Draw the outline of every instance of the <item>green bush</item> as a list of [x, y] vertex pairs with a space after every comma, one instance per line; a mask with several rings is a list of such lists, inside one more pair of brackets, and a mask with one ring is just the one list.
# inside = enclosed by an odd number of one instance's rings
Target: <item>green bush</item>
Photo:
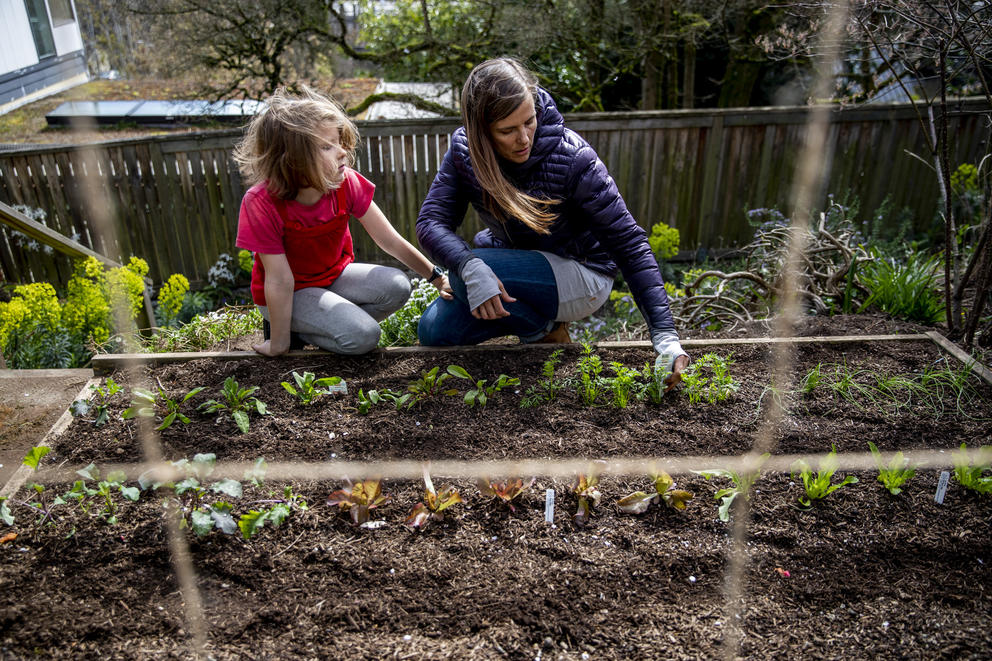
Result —
[[417, 330], [420, 318], [430, 303], [438, 297], [438, 289], [426, 280], [414, 279], [412, 283], [413, 287], [411, 295], [406, 304], [386, 319], [380, 323], [381, 333], [379, 347], [400, 346], [412, 346], [418, 343]]
[[861, 266], [859, 276], [862, 283], [871, 293], [857, 312], [862, 312], [870, 307], [874, 306], [895, 317], [927, 324], [939, 323], [945, 319], [945, 310], [941, 295], [934, 283], [940, 261], [939, 256], [931, 256], [915, 251], [908, 252], [904, 263], [882, 257], [878, 251], [872, 251], [874, 260]]

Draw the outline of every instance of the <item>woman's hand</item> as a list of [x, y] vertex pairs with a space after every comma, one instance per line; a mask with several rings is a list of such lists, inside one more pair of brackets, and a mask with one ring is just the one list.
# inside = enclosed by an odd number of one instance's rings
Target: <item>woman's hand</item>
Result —
[[685, 355], [681, 355], [673, 362], [671, 374], [665, 379], [666, 387], [665, 391], [666, 393], [673, 389], [682, 379], [682, 374], [689, 363], [689, 357]]
[[511, 315], [503, 306], [501, 302], [515, 302], [517, 299], [509, 295], [506, 291], [501, 281], [496, 280], [501, 294], [491, 297], [470, 312], [476, 319], [493, 320]]
[[437, 288], [440, 297], [446, 300], [452, 300], [453, 298], [452, 290], [449, 283], [447, 275], [442, 275], [441, 278], [433, 285]]

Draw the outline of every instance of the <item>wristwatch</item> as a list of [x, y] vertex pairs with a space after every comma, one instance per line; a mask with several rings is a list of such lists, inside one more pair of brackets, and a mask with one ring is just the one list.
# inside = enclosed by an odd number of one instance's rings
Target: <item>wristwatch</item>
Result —
[[443, 277], [444, 273], [440, 266], [434, 265], [431, 275], [427, 279], [427, 283], [432, 283], [437, 279]]

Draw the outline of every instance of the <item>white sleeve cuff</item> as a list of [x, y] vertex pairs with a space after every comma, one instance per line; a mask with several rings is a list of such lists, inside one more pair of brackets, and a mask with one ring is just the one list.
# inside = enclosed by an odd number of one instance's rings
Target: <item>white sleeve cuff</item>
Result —
[[465, 283], [470, 310], [474, 310], [487, 300], [500, 294], [498, 279], [492, 270], [481, 258], [473, 257], [465, 262], [461, 268], [460, 276]]

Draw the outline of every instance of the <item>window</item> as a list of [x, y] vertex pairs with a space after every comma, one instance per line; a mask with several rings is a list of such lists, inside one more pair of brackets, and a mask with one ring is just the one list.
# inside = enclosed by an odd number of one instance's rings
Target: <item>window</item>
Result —
[[39, 59], [56, 56], [54, 41], [46, 7], [45, 0], [24, 0], [29, 20], [30, 28]]
[[71, 0], [48, 0], [49, 9], [53, 25], [56, 27], [69, 23], [75, 22], [75, 17]]

